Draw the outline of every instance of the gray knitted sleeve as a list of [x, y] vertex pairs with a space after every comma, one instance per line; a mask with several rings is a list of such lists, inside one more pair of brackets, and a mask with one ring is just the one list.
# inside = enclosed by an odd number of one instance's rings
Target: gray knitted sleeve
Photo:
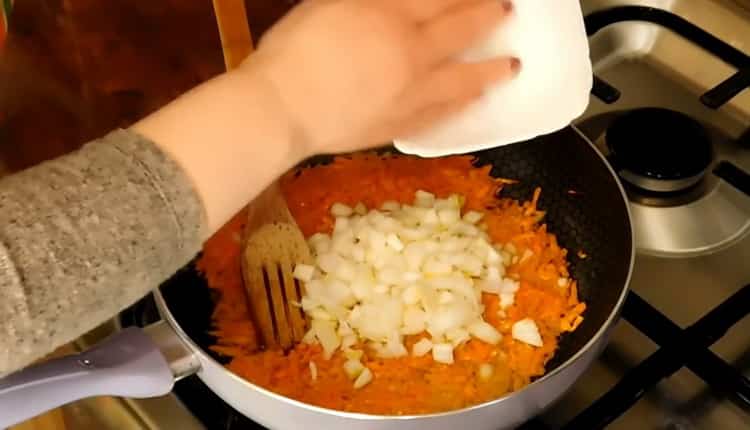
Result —
[[0, 180], [0, 375], [19, 369], [97, 326], [146, 294], [197, 254], [206, 233], [205, 213], [201, 201], [184, 172], [153, 143], [130, 131], [117, 130], [73, 153]]

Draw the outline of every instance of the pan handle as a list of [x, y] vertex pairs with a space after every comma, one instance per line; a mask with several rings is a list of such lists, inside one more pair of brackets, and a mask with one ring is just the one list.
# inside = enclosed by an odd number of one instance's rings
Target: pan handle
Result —
[[166, 323], [161, 321], [145, 329], [127, 328], [110, 337], [85, 352], [48, 361], [12, 374], [0, 380], [0, 429], [17, 424], [44, 412], [77, 400], [98, 395], [108, 395], [139, 398], [162, 396], [170, 392], [176, 379], [199, 370], [199, 362]]

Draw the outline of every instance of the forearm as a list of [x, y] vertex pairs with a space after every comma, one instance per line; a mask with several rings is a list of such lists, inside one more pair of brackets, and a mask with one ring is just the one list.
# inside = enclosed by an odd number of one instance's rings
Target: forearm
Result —
[[207, 230], [201, 202], [181, 169], [150, 142], [132, 133], [119, 130], [71, 154], [0, 180], [0, 375], [23, 366], [95, 327], [144, 295], [180, 268], [198, 252]]
[[276, 178], [299, 161], [303, 155], [295, 144], [290, 125], [272, 87], [260, 76], [250, 69], [230, 72], [205, 83], [182, 96], [164, 108], [133, 126], [134, 130], [152, 140], [175, 159], [192, 180], [205, 206], [210, 230], [215, 231]]

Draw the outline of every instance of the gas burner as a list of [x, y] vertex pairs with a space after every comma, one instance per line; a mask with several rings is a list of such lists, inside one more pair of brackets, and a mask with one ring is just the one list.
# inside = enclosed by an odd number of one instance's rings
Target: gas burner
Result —
[[694, 120], [689, 115], [663, 108], [645, 107], [624, 111], [615, 111], [589, 117], [577, 125], [589, 136], [596, 136], [595, 145], [618, 173], [628, 196], [634, 225], [636, 246], [641, 253], [661, 257], [686, 257], [715, 253], [730, 246], [750, 233], [750, 201], [744, 193], [712, 173], [717, 160], [728, 159], [743, 167], [747, 164], [736, 139], [712, 125]]
[[630, 111], [615, 119], [606, 131], [605, 140], [610, 157], [610, 161], [625, 182], [642, 190], [654, 193], [676, 193], [690, 189], [701, 181], [711, 164], [713, 156], [711, 141], [707, 132], [699, 122], [684, 114], [671, 110], [660, 108], [643, 108]]

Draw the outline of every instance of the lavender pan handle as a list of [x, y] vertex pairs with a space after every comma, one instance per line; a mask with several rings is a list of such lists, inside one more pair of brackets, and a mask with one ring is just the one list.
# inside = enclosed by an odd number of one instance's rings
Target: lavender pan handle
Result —
[[[0, 379], [0, 430], [26, 420], [46, 411], [76, 400], [92, 396], [107, 395], [141, 398], [165, 395], [171, 390], [175, 380], [172, 370], [159, 345], [141, 329], [129, 328], [121, 331], [83, 353], [52, 360], [23, 370]], [[171, 330], [163, 323], [157, 323], [156, 332], [163, 334]]]

